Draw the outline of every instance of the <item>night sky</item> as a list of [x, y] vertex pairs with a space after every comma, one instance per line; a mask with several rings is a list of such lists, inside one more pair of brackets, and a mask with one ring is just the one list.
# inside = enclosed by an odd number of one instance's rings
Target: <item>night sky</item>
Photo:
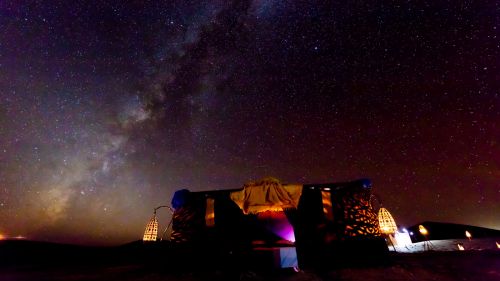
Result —
[[[140, 239], [155, 206], [169, 204], [176, 189], [200, 190], [238, 188], [248, 181], [272, 175], [285, 183], [321, 183], [370, 178], [376, 193], [399, 224], [408, 226], [425, 220], [463, 223], [500, 229], [500, 39], [500, 4], [494, 0], [460, 1], [198, 1], [17, 1], [0, 1], [0, 234], [12, 237], [20, 235], [29, 239], [86, 244], [118, 244]], [[160, 228], [165, 227], [171, 215], [160, 211]]]

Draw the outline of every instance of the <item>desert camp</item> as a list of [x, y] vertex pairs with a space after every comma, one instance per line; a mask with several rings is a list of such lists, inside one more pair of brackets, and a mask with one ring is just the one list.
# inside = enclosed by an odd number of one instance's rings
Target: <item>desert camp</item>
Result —
[[[247, 183], [240, 189], [191, 192], [186, 189], [179, 190], [173, 195], [172, 204], [173, 211], [170, 234], [167, 240], [180, 247], [188, 247], [194, 250], [204, 251], [209, 247], [211, 252], [223, 255], [244, 256], [247, 263], [268, 263], [259, 265], [283, 268], [297, 268], [301, 266], [318, 265], [340, 259], [368, 259], [383, 255], [388, 249], [380, 231], [377, 215], [371, 204], [372, 188], [370, 180], [362, 179], [350, 182], [317, 184], [283, 184], [277, 179], [268, 177], [261, 180]], [[151, 236], [151, 224], [157, 222], [154, 215], [145, 232], [145, 239]]]

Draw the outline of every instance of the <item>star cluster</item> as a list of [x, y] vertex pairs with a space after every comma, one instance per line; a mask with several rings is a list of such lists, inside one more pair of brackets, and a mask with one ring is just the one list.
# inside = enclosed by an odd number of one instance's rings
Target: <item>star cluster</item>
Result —
[[[181, 188], [196, 190], [236, 188], [249, 180], [271, 175], [289, 183], [321, 183], [371, 177], [375, 192], [400, 224], [412, 224], [426, 219], [500, 228], [500, 147], [499, 52], [499, 4], [495, 1], [448, 2], [444, 1], [361, 1], [341, 3], [334, 1], [130, 1], [80, 1], [3, 1], [0, 6], [0, 234], [12, 236], [22, 235], [32, 239], [89, 244], [114, 244], [139, 239], [155, 205], [168, 204], [174, 191]], [[167, 225], [168, 214], [160, 215], [161, 224]]]

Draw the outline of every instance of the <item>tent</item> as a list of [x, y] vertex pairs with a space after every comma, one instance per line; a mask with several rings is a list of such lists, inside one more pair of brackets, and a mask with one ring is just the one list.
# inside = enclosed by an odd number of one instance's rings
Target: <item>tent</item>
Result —
[[266, 178], [259, 181], [246, 183], [241, 189], [192, 192], [184, 189], [176, 192], [172, 200], [172, 206], [175, 210], [173, 217], [171, 241], [178, 244], [200, 245], [214, 245], [213, 251], [223, 251], [233, 253], [253, 253], [257, 251], [270, 251], [280, 267], [296, 267], [300, 261], [301, 265], [317, 264], [330, 260], [351, 255], [356, 259], [361, 254], [365, 256], [388, 251], [380, 234], [377, 215], [372, 208], [370, 201], [372, 194], [370, 181], [365, 179], [343, 183], [311, 184], [282, 184], [276, 178]]

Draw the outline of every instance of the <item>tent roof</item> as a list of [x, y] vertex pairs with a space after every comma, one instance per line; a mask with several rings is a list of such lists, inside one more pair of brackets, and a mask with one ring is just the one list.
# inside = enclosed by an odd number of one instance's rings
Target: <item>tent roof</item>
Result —
[[250, 182], [244, 185], [242, 190], [231, 192], [230, 197], [243, 211], [246, 214], [252, 213], [253, 214], [268, 211], [280, 211], [291, 208], [297, 208], [302, 191], [302, 185], [282, 185], [279, 180], [272, 178], [266, 178], [255, 182]]

